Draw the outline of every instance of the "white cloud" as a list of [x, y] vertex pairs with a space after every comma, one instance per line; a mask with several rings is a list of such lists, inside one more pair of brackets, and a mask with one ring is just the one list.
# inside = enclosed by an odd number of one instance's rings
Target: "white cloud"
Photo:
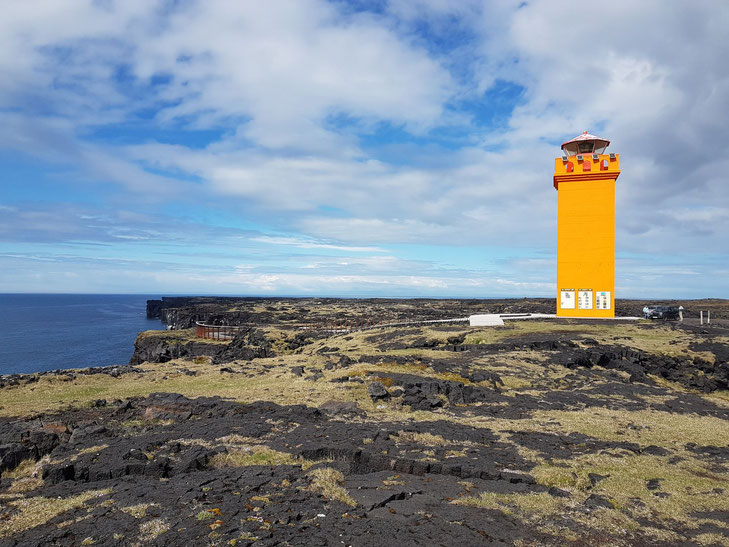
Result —
[[251, 237], [251, 241], [254, 241], [269, 244], [291, 246], [304, 249], [324, 249], [351, 252], [385, 252], [385, 250], [380, 248], [371, 246], [363, 247], [336, 245], [290, 237], [270, 236]]
[[[321, 0], [279, 0], [267, 2], [106, 2], [45, 0], [5, 5], [0, 27], [0, 148], [23, 153], [55, 166], [58, 180], [73, 180], [88, 192], [107, 199], [111, 183], [122, 211], [152, 203], [191, 203], [211, 213], [226, 210], [288, 237], [261, 236], [253, 241], [272, 249], [289, 247], [345, 254], [390, 251], [374, 245], [407, 244], [459, 246], [474, 254], [489, 246], [554, 249], [556, 238], [556, 194], [551, 186], [552, 161], [560, 141], [586, 128], [611, 139], [621, 158], [622, 173], [617, 186], [617, 235], [619, 252], [650, 255], [714, 253], [724, 257], [729, 223], [729, 196], [724, 175], [729, 167], [724, 149], [729, 133], [723, 114], [729, 110], [728, 7], [708, 0], [688, 4], [618, 0], [608, 5], [582, 5], [576, 17], [573, 2], [390, 0], [377, 15]], [[141, 112], [155, 113], [146, 127], [169, 130], [222, 129], [220, 139], [201, 148], [159, 143], [144, 134], [128, 145], [95, 140], [95, 129], [127, 123]], [[92, 234], [95, 222], [47, 212], [7, 211], [37, 238], [54, 233], [62, 241]], [[479, 107], [460, 107], [461, 101], [476, 101], [499, 79], [523, 86], [519, 103], [500, 126], [478, 121]], [[175, 235], [131, 216], [98, 222], [105, 239], [137, 242]], [[284, 273], [254, 279], [263, 286], [293, 290], [322, 277], [286, 278]], [[344, 287], [345, 269], [389, 267], [382, 259], [368, 264], [345, 257], [336, 264]], [[379, 131], [395, 133], [391, 149], [371, 136]], [[400, 147], [400, 161], [386, 161], [384, 151]], [[440, 144], [438, 131], [458, 133], [451, 143]], [[493, 277], [491, 282], [519, 287], [519, 280]], [[0, 229], [18, 240], [18, 233], [7, 221]], [[359, 281], [375, 285], [386, 283], [376, 276]], [[317, 258], [307, 262], [317, 268], [328, 263]], [[397, 283], [413, 285], [402, 275]]]

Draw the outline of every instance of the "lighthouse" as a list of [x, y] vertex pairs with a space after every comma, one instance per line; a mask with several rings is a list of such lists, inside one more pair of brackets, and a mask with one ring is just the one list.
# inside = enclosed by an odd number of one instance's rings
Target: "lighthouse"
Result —
[[619, 175], [619, 154], [605, 152], [611, 141], [586, 132], [562, 144], [562, 156], [555, 159], [554, 186], [558, 194], [557, 316], [566, 317], [614, 317], [615, 289], [615, 183]]

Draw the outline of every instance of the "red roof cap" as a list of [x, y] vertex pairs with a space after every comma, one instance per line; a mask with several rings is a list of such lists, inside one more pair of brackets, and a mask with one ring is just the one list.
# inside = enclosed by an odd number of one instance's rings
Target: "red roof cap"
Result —
[[585, 130], [582, 134], [572, 139], [562, 143], [561, 148], [564, 149], [565, 145], [575, 142], [588, 141], [600, 141], [605, 143], [605, 147], [606, 146], [610, 145], [610, 141], [606, 139], [598, 137], [589, 133]]

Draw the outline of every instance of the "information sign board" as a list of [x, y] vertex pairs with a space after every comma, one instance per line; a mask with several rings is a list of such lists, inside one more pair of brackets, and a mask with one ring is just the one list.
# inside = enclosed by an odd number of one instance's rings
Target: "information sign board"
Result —
[[560, 305], [561, 309], [575, 309], [575, 289], [561, 289], [560, 294]]
[[578, 309], [593, 309], [593, 293], [592, 289], [578, 289]]

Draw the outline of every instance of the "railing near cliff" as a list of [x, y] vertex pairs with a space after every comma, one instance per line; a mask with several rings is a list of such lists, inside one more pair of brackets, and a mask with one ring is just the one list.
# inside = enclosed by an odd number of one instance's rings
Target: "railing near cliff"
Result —
[[196, 337], [201, 338], [219, 340], [232, 340], [238, 333], [242, 329], [247, 327], [239, 326], [210, 325], [200, 322], [196, 322]]
[[455, 318], [431, 320], [416, 320], [395, 322], [364, 320], [352, 320], [341, 322], [331, 321], [301, 326], [300, 328], [306, 330], [318, 330], [336, 334], [341, 333], [348, 333], [383, 328], [414, 326], [430, 324], [437, 324], [463, 322], [469, 322], [469, 317], [462, 317], [460, 318]]
[[[431, 320], [416, 320], [396, 322], [372, 318], [366, 319], [352, 319], [345, 321], [323, 321], [311, 324], [287, 324], [287, 326], [305, 330], [311, 330], [327, 332], [333, 334], [339, 334], [383, 328], [462, 322], [468, 322], [468, 317]], [[196, 337], [200, 338], [218, 340], [233, 340], [240, 330], [251, 326], [208, 325], [202, 322], [196, 322]]]

